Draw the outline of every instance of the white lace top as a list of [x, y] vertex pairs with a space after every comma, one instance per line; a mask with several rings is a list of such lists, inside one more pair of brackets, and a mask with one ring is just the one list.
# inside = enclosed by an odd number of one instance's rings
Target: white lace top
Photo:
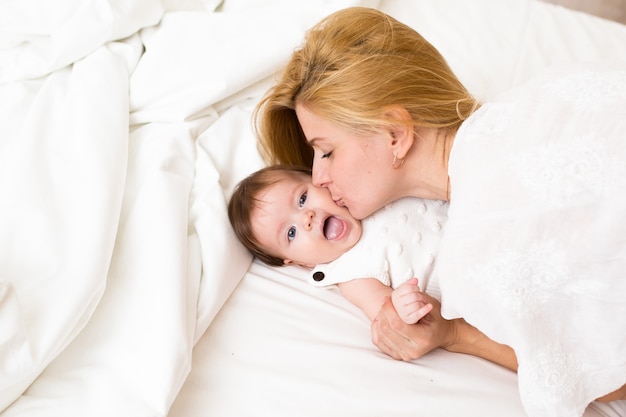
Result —
[[519, 360], [519, 390], [525, 408], [530, 417], [579, 417], [589, 402], [626, 384], [626, 68], [607, 67], [601, 68], [556, 69], [484, 106], [465, 122], [457, 135], [450, 160], [451, 196], [448, 221], [435, 271], [439, 280], [443, 301], [442, 312], [446, 318], [462, 317], [495, 340], [513, 347]]

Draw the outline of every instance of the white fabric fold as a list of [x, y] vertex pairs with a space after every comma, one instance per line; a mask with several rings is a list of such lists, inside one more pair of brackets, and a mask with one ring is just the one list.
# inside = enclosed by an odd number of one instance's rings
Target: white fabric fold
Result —
[[163, 10], [160, 0], [67, 0], [57, 1], [33, 0], [4, 0], [0, 5], [0, 83], [41, 77], [75, 62], [96, 50], [107, 42], [122, 39], [132, 35], [143, 27], [155, 25], [162, 18]]
[[57, 354], [77, 335], [91, 315], [104, 291], [122, 204], [128, 144], [128, 80], [127, 63], [105, 46], [76, 64], [40, 80], [0, 86], [2, 107], [18, 104], [8, 115], [1, 114], [0, 192], [4, 201], [0, 216], [0, 276], [5, 296], [0, 308], [0, 330], [3, 334], [0, 355], [0, 406], [5, 407], [19, 395]]

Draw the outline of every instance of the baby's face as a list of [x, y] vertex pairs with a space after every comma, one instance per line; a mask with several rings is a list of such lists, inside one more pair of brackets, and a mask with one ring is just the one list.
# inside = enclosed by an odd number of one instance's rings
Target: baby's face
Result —
[[354, 246], [361, 236], [361, 222], [349, 214], [347, 208], [336, 205], [327, 189], [313, 186], [310, 177], [303, 173], [296, 173], [295, 177], [289, 176], [271, 186], [259, 196], [260, 204], [253, 212], [252, 226], [254, 235], [265, 250], [284, 259], [286, 264], [295, 264], [311, 268], [317, 264], [330, 262]]

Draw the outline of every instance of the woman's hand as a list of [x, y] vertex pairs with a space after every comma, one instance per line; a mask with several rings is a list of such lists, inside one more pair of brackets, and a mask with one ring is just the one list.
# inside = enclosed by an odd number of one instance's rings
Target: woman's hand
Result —
[[419, 358], [437, 347], [453, 352], [468, 354], [485, 359], [505, 367], [516, 372], [518, 366], [517, 359], [514, 352], [509, 346], [497, 343], [492, 340], [462, 319], [447, 320], [442, 317], [440, 312], [441, 306], [437, 300], [428, 296], [433, 307], [432, 311], [415, 324], [406, 324], [399, 317], [390, 299], [386, 300], [371, 325], [372, 341], [380, 350], [395, 359], [408, 361]]
[[440, 313], [440, 303], [428, 295], [429, 302], [433, 307], [432, 311], [415, 324], [405, 324], [398, 315], [389, 297], [387, 298], [376, 317], [372, 322], [371, 329], [373, 343], [383, 352], [395, 359], [407, 361], [418, 358], [438, 347], [443, 347], [454, 343], [455, 335], [454, 323], [443, 318]]

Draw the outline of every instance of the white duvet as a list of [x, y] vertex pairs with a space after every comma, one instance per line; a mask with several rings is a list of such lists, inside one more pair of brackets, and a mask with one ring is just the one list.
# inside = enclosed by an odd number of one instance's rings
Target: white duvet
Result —
[[255, 86], [276, 71], [307, 28], [329, 11], [352, 2], [312, 3], [304, 10], [276, 2], [230, 2], [214, 14], [218, 1], [163, 2], [156, 0], [66, 0], [61, 2], [9, 0], [0, 5], [0, 218], [0, 409], [7, 415], [46, 413], [130, 416], [165, 415], [191, 369], [191, 350], [249, 267], [252, 257], [237, 243], [226, 216], [226, 196], [237, 180], [261, 165], [250, 126], [250, 110], [260, 90]]

